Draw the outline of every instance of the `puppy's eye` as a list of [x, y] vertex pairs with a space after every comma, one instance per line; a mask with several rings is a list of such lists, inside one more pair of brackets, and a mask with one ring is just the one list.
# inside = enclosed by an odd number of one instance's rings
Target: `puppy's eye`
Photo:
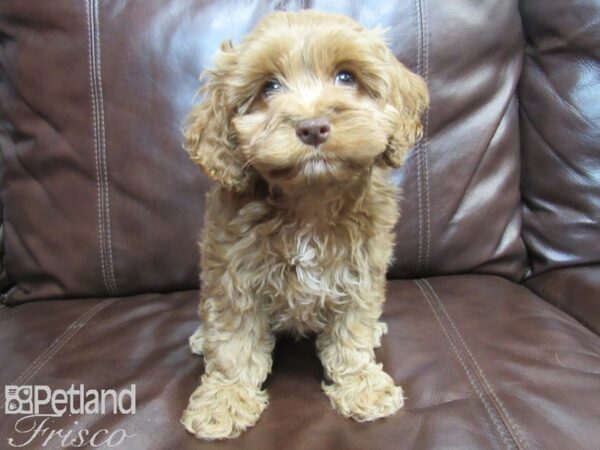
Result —
[[267, 96], [271, 95], [276, 92], [279, 91], [283, 88], [282, 84], [276, 79], [272, 79], [265, 83], [265, 84], [263, 88], [263, 94]]
[[344, 70], [338, 72], [335, 76], [334, 83], [340, 85], [352, 86], [356, 84], [356, 79], [352, 73], [348, 71]]

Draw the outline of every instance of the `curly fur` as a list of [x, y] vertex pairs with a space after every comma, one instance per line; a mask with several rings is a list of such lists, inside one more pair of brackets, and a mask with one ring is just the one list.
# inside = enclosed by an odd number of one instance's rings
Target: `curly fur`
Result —
[[[343, 415], [363, 422], [394, 414], [403, 404], [402, 391], [375, 361], [374, 351], [387, 329], [379, 320], [385, 296], [385, 275], [394, 243], [393, 227], [398, 218], [397, 189], [389, 180], [390, 168], [401, 165], [405, 155], [421, 134], [420, 116], [428, 101], [426, 84], [397, 61], [384, 43], [379, 30], [367, 30], [346, 16], [307, 11], [291, 13], [276, 12], [266, 17], [235, 49], [229, 42], [222, 45], [213, 68], [205, 71], [204, 100], [191, 113], [186, 133], [186, 147], [206, 175], [218, 182], [207, 196], [204, 227], [201, 243], [201, 325], [190, 339], [192, 352], [205, 355], [206, 371], [181, 420], [185, 427], [201, 439], [233, 438], [255, 423], [267, 404], [267, 392], [261, 388], [271, 368], [275, 332], [289, 331], [302, 335], [317, 333], [317, 348], [329, 383], [322, 385], [334, 408]], [[312, 117], [326, 117], [331, 125], [330, 137], [318, 147], [307, 146], [294, 134], [297, 122]], [[357, 78], [354, 85], [334, 84], [335, 73], [346, 69]], [[284, 87], [271, 95], [264, 95], [264, 85], [276, 77]]]

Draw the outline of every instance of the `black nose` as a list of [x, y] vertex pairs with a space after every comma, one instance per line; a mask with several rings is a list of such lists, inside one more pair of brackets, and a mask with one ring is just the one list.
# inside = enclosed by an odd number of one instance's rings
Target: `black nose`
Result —
[[318, 117], [300, 121], [296, 126], [296, 133], [301, 141], [308, 145], [317, 146], [326, 141], [330, 133], [331, 127], [328, 120], [323, 117]]

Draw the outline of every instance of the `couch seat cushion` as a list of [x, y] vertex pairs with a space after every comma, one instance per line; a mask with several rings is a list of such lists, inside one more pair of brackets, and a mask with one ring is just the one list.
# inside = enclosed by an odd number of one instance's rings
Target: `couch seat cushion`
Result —
[[[506, 448], [535, 449], [594, 448], [600, 440], [600, 401], [600, 337], [522, 287], [496, 276], [466, 275], [413, 280], [390, 281], [384, 318], [390, 329], [377, 356], [395, 380], [404, 387], [407, 397], [405, 408], [394, 417], [371, 423], [357, 423], [337, 416], [319, 387], [323, 373], [311, 340], [296, 342], [286, 337], [278, 340], [273, 371], [267, 382], [271, 403], [256, 426], [236, 440], [214, 444], [197, 441], [179, 425], [178, 419], [203, 370], [201, 358], [189, 353], [186, 340], [196, 327], [197, 291], [147, 295], [107, 300], [51, 301], [24, 304], [0, 310], [0, 380], [3, 384], [46, 385], [56, 389], [82, 384], [87, 388], [122, 389], [136, 383], [136, 413], [132, 415], [67, 415], [47, 421], [49, 429], [125, 432], [136, 437], [126, 438], [118, 448], [131, 449], [215, 449], [289, 449]], [[22, 444], [32, 435], [15, 431], [15, 422], [22, 416], [5, 413], [3, 396], [0, 441]], [[39, 448], [44, 438], [39, 437], [26, 448]], [[55, 436], [47, 448], [61, 447]]]

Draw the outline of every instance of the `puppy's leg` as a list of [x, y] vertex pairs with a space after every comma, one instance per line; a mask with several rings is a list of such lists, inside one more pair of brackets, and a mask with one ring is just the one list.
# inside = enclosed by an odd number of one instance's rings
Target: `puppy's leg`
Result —
[[268, 329], [268, 316], [255, 305], [251, 297], [230, 301], [207, 298], [203, 305], [203, 331], [204, 339], [203, 348], [206, 370], [201, 380], [201, 384], [193, 393], [181, 420], [186, 429], [200, 438], [210, 440], [236, 437], [245, 429], [255, 424], [267, 404], [267, 393], [261, 387], [271, 369], [271, 356], [274, 340]]
[[379, 320], [379, 306], [370, 307], [351, 305], [346, 312], [336, 315], [326, 329], [317, 339], [317, 346], [326, 374], [333, 383], [329, 384], [323, 383], [323, 389], [330, 399], [333, 406], [343, 417], [350, 417], [358, 421], [370, 421], [393, 414], [403, 406], [402, 388], [395, 386], [391, 377], [383, 371], [382, 364], [376, 364], [373, 347], [378, 343], [384, 328]]

